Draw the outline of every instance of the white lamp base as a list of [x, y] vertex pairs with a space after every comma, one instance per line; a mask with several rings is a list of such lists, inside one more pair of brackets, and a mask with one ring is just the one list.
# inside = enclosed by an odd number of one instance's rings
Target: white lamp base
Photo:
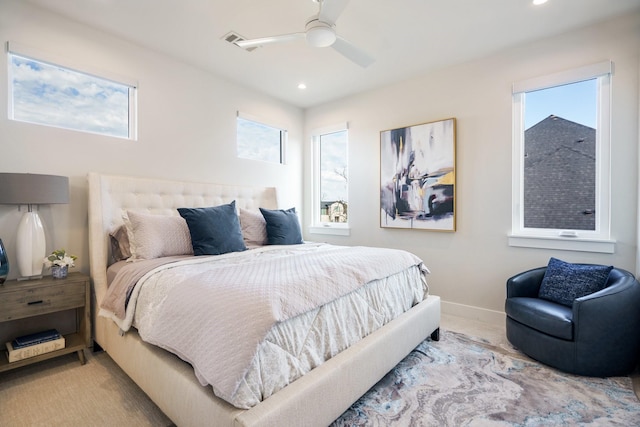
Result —
[[24, 213], [18, 226], [16, 245], [18, 269], [22, 280], [33, 278], [41, 278], [46, 250], [46, 243], [43, 225], [37, 212], [29, 211]]

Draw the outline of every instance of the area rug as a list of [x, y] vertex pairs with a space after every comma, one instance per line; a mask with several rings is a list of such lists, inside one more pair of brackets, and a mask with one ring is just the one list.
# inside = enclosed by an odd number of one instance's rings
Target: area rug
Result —
[[486, 341], [454, 332], [442, 331], [440, 341], [425, 340], [376, 385], [339, 418], [331, 426], [532, 426], [640, 426], [640, 402], [634, 393], [631, 377], [602, 378], [582, 377], [563, 373], [535, 362], [509, 346], [497, 347]]

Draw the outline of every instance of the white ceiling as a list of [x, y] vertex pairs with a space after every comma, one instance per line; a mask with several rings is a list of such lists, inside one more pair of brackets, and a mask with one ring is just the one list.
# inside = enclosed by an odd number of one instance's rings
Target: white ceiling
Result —
[[[360, 68], [330, 48], [312, 48], [303, 39], [286, 44], [270, 45], [248, 52], [221, 39], [231, 30], [248, 39], [303, 31], [307, 19], [318, 12], [318, 4], [309, 0], [28, 0], [33, 3], [159, 52], [167, 54], [210, 71], [240, 84], [266, 93], [298, 107], [306, 108], [349, 95], [409, 78], [427, 71], [474, 59], [523, 42], [554, 35], [616, 16], [640, 8], [640, 0], [552, 0], [541, 6], [533, 6], [530, 0], [351, 0], [335, 24], [337, 33], [376, 58], [376, 62], [367, 68]], [[298, 90], [297, 84], [306, 82], [307, 90]]]

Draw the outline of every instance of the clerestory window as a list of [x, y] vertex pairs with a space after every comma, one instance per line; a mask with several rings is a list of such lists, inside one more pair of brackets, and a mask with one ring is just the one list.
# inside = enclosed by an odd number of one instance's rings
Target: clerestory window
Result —
[[238, 112], [237, 121], [237, 155], [241, 158], [284, 164], [284, 151], [287, 135], [287, 131], [279, 127], [263, 123], [265, 120], [260, 120]]
[[37, 57], [9, 44], [8, 55], [9, 75], [9, 119], [24, 122], [128, 139], [136, 140], [136, 83], [123, 81], [102, 75], [77, 70], [49, 60]]

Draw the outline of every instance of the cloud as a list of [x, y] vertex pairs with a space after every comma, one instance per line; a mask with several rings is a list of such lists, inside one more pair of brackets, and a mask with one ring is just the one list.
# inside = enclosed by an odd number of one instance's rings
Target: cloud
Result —
[[249, 159], [268, 161], [276, 163], [280, 163], [281, 159], [281, 130], [256, 122], [238, 117], [237, 122], [237, 153], [238, 157]]
[[18, 56], [11, 55], [11, 77], [13, 97], [13, 119], [22, 121], [126, 138], [129, 133], [129, 86], [61, 67]]

